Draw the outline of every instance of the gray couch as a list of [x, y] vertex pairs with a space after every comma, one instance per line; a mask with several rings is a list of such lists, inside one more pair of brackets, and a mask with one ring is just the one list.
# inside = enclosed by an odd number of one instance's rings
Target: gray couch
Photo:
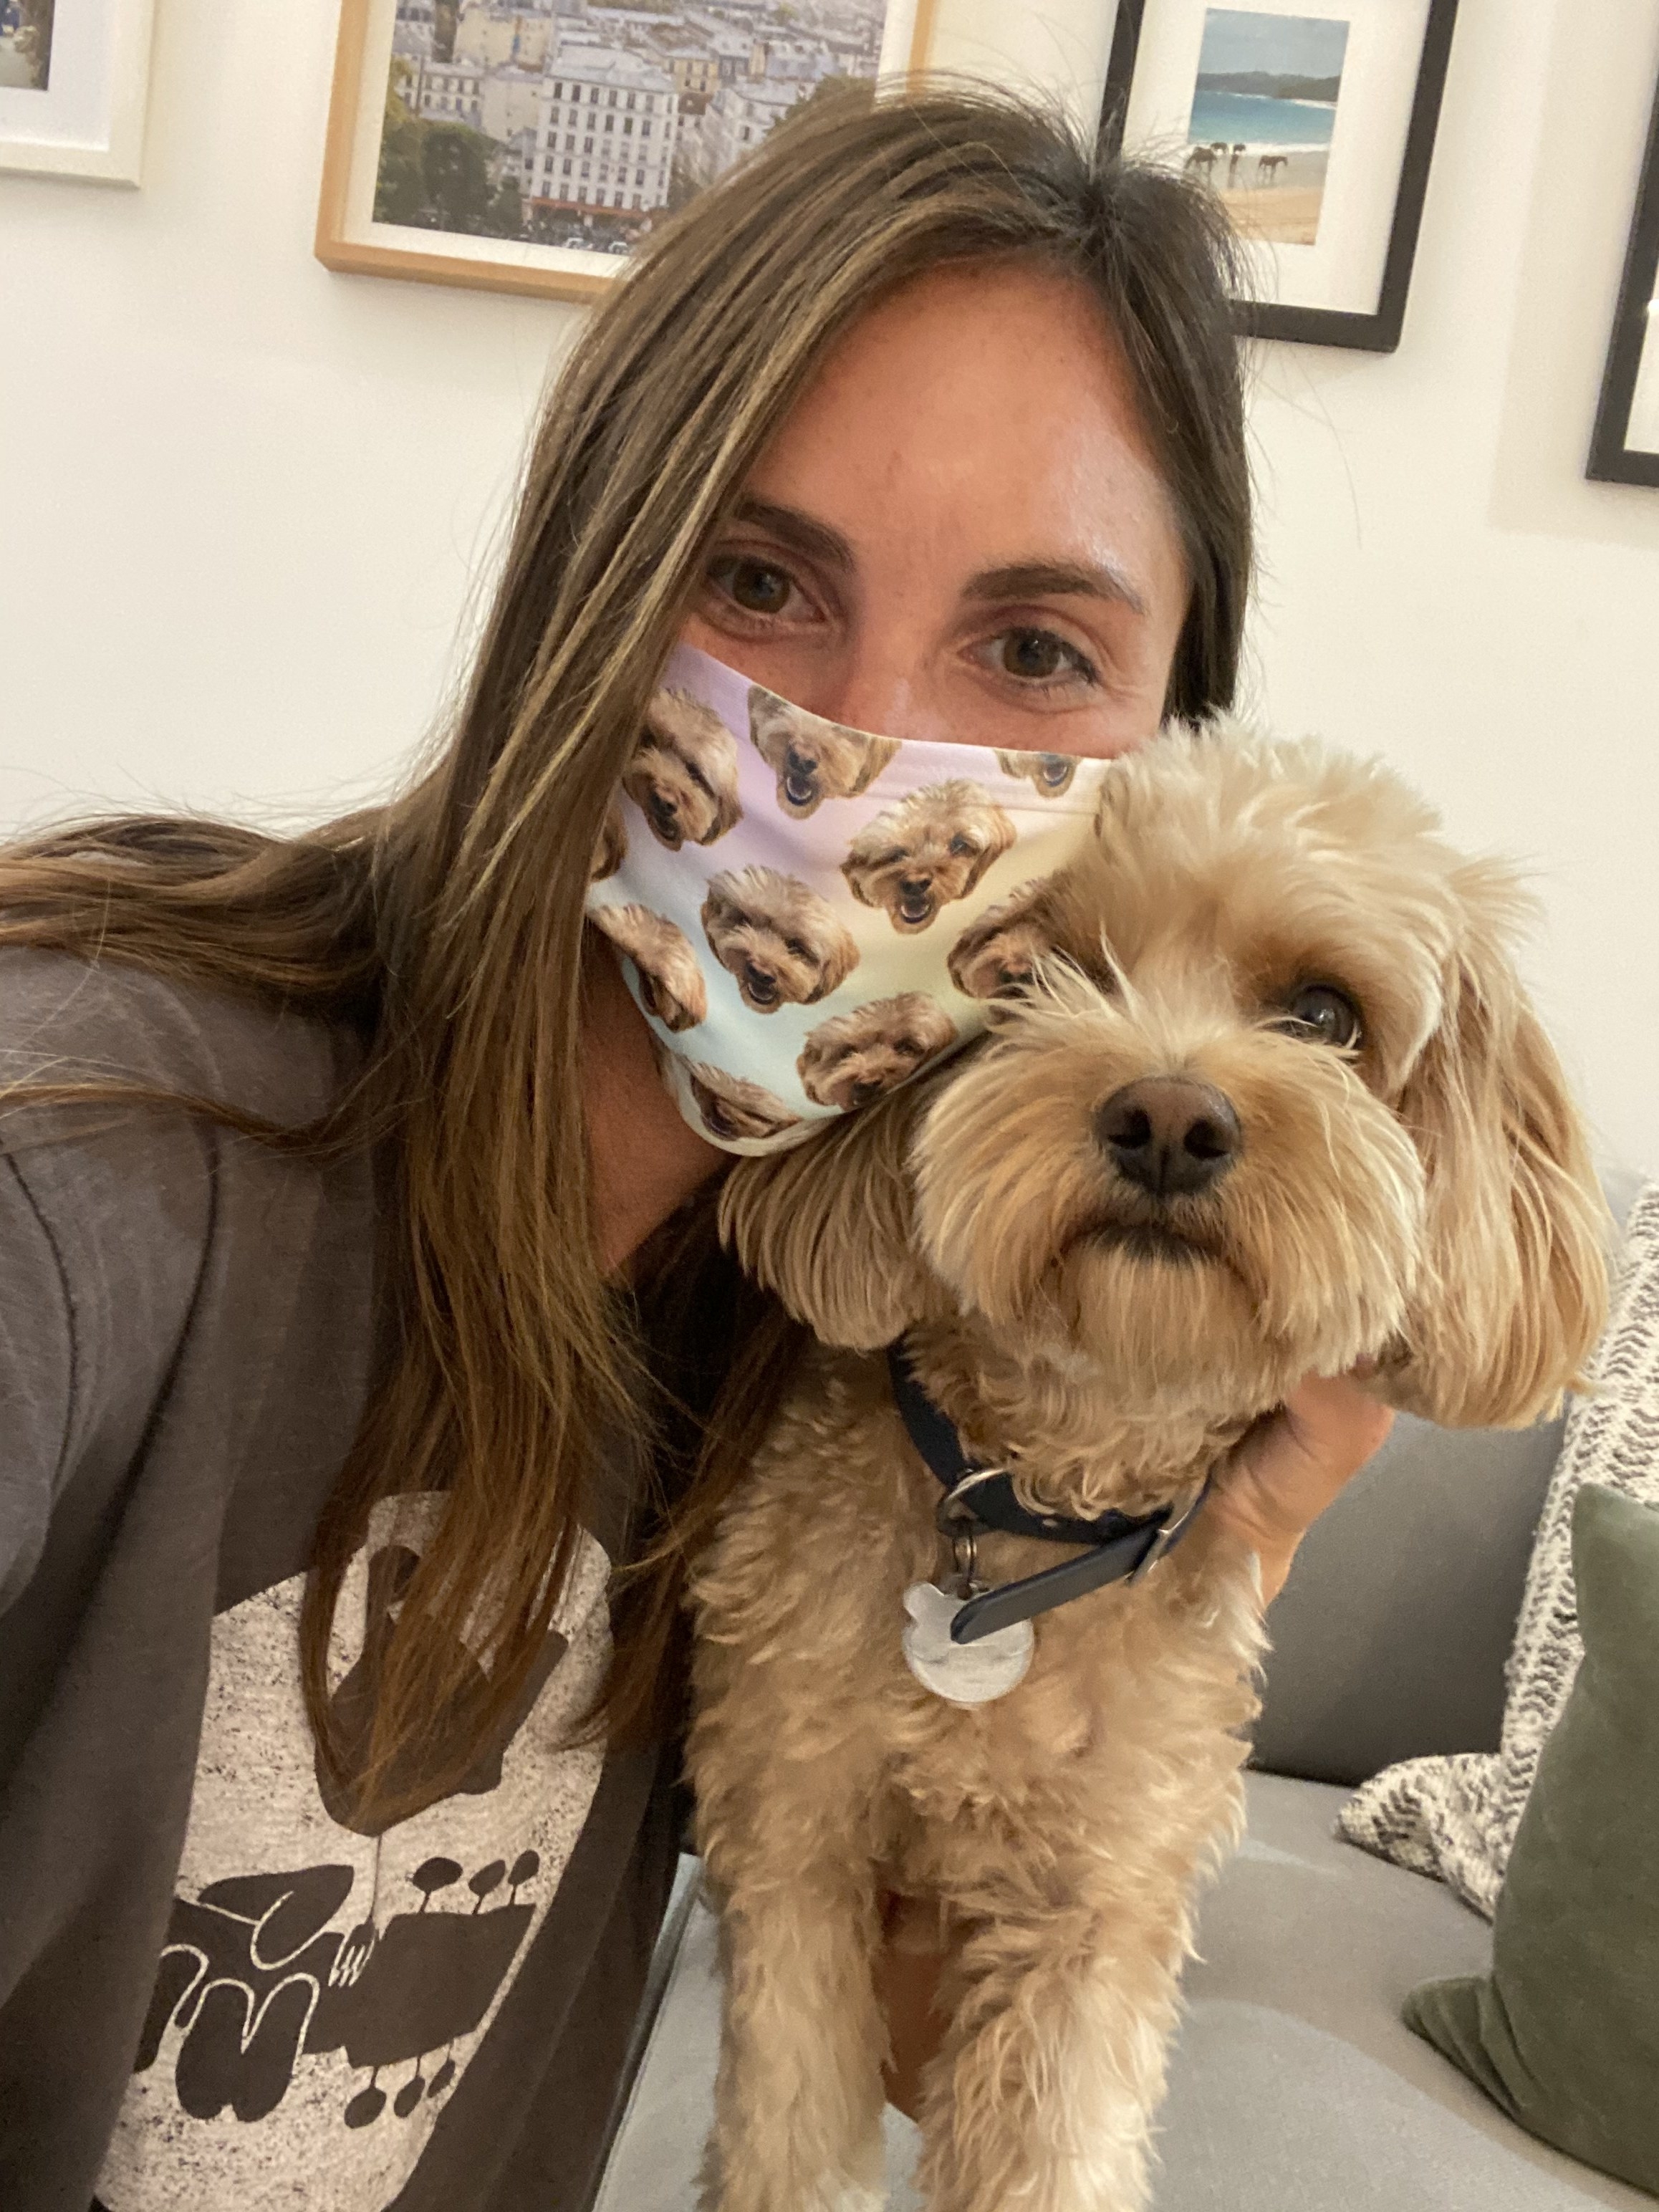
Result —
[[[1425, 1978], [1484, 1970], [1490, 1959], [1490, 1928], [1441, 1885], [1397, 1869], [1332, 1838], [1332, 1823], [1346, 1787], [1394, 1759], [1420, 1753], [1496, 1747], [1502, 1711], [1503, 1674], [1535, 1523], [1559, 1443], [1559, 1428], [1455, 1436], [1402, 1418], [1389, 1444], [1310, 1534], [1270, 1621], [1274, 1644], [1250, 1777], [1249, 1839], [1205, 1903], [1160, 2138], [1155, 2212], [1571, 2212], [1592, 2205], [1648, 2209], [1656, 2200], [1557, 2154], [1516, 2128], [1399, 2019], [1405, 1992]], [[594, 2212], [691, 2212], [696, 2166], [708, 2119], [719, 2020], [710, 1917], [696, 1896], [696, 1861], [686, 1859], [660, 1941], [611, 2156]], [[903, 2212], [918, 2203], [907, 2182], [915, 2133], [889, 2110], [890, 2203]]]

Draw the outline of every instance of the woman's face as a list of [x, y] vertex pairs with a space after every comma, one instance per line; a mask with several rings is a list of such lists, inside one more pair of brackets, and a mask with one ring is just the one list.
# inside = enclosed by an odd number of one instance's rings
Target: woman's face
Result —
[[1139, 422], [1127, 373], [1099, 309], [1082, 287], [1057, 275], [981, 269], [930, 272], [867, 313], [841, 341], [749, 477], [735, 520], [714, 544], [683, 638], [795, 703], [844, 725], [891, 736], [1109, 757], [1142, 744], [1157, 732], [1189, 590], [1170, 503]]

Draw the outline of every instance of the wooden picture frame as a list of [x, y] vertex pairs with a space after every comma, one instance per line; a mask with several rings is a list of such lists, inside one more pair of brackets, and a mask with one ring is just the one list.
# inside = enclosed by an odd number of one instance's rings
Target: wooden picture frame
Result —
[[134, 187], [141, 179], [154, 0], [0, 0], [0, 171], [56, 176]]
[[1589, 479], [1659, 488], [1659, 92], [1656, 88], [1586, 470]]
[[[326, 267], [343, 271], [588, 302], [602, 296], [626, 255], [623, 234], [647, 229], [653, 209], [638, 203], [662, 187], [661, 153], [633, 208], [599, 206], [552, 220], [563, 238], [489, 237], [461, 229], [407, 227], [379, 219], [384, 115], [399, 26], [434, 14], [431, 0], [342, 0], [314, 250]], [[564, 65], [535, 60], [534, 41], [526, 40], [527, 66], [481, 64], [476, 75], [495, 76], [501, 100], [517, 100], [520, 118], [530, 96], [544, 102], [532, 155], [527, 144], [520, 171], [542, 178], [560, 158], [568, 172], [572, 158], [555, 151], [544, 101], [553, 87], [628, 105], [615, 119], [656, 126], [657, 148], [663, 144], [662, 83], [672, 80], [676, 125], [682, 100], [709, 102], [734, 80], [712, 75], [730, 58], [688, 53], [631, 72], [626, 53], [609, 82], [574, 50]], [[880, 66], [915, 68], [928, 39], [936, 0], [872, 0], [867, 14], [880, 20]], [[464, 64], [427, 62], [416, 72], [421, 117], [429, 115], [431, 100], [447, 97], [441, 70], [456, 75], [459, 100], [481, 96], [479, 86], [458, 75]], [[741, 83], [760, 136], [775, 101], [763, 76], [754, 88]], [[522, 13], [533, 34], [536, 18], [557, 22], [545, 0], [526, 0]], [[544, 80], [538, 89], [518, 81], [536, 73]]]
[[[1346, 39], [1328, 96], [1243, 91], [1239, 79], [1264, 72], [1239, 72], [1210, 98], [1271, 108], [1330, 106], [1317, 174], [1299, 188], [1299, 201], [1313, 200], [1312, 232], [1307, 239], [1264, 229], [1250, 236], [1243, 211], [1237, 221], [1256, 285], [1237, 305], [1240, 330], [1252, 337], [1386, 353], [1399, 347], [1456, 16], [1457, 0], [1420, 0], [1405, 23], [1383, 15], [1389, 0], [1316, 0], [1318, 16], [1301, 13], [1297, 0], [1235, 0], [1231, 7], [1206, 6], [1204, 0], [1118, 0], [1103, 107], [1102, 129], [1126, 150], [1184, 167], [1206, 152], [1227, 160], [1235, 181], [1241, 155], [1258, 165], [1236, 192], [1238, 203], [1271, 199], [1288, 159], [1273, 149], [1280, 141], [1212, 143], [1194, 135], [1208, 49], [1220, 29], [1211, 18], [1255, 19], [1283, 26], [1285, 39], [1332, 24], [1364, 27], [1362, 40]], [[1162, 85], [1146, 97], [1146, 50], [1156, 34]], [[1318, 148], [1290, 147], [1286, 191], [1296, 191], [1294, 158], [1305, 155], [1310, 170]], [[1341, 235], [1332, 247], [1319, 234], [1334, 213]], [[1368, 150], [1382, 166], [1367, 177], [1363, 162]], [[1212, 182], [1217, 161], [1201, 173]]]

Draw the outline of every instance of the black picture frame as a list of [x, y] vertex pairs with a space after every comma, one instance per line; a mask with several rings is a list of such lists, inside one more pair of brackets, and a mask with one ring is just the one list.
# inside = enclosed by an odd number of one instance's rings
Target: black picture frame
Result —
[[[1400, 343], [1456, 16], [1457, 0], [1430, 0], [1376, 307], [1369, 313], [1310, 308], [1257, 301], [1240, 301], [1237, 312], [1241, 333], [1254, 337], [1384, 353], [1396, 350]], [[1120, 147], [1146, 9], [1158, 0], [1118, 0], [1099, 126], [1109, 144]]]
[[1659, 487], [1659, 453], [1629, 445], [1629, 422], [1649, 328], [1649, 307], [1659, 285], [1659, 93], [1656, 89], [1585, 473], [1592, 480]]

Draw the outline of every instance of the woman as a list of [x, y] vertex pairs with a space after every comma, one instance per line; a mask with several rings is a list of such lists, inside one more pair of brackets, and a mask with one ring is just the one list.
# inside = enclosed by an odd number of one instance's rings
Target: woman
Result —
[[[587, 872], [668, 650], [681, 639], [819, 714], [876, 732], [1104, 756], [1231, 700], [1249, 568], [1248, 482], [1224, 242], [1206, 203], [1174, 180], [1100, 158], [1013, 102], [948, 93], [817, 103], [662, 234], [588, 326], [537, 437], [504, 574], [453, 742], [403, 799], [291, 841], [186, 821], [112, 821], [36, 840], [0, 860], [0, 1034], [9, 1080], [0, 1194], [0, 2203], [18, 2212], [97, 2201], [116, 2212], [195, 2203], [553, 2212], [584, 2204], [676, 1847], [683, 1566], [776, 1403], [795, 1332], [721, 1261], [709, 1224], [724, 1152], [679, 1116], [618, 966], [582, 922]], [[1255, 1545], [1271, 1597], [1307, 1524], [1379, 1443], [1388, 1419], [1347, 1381], [1310, 1380], [1228, 1468], [1213, 1505]], [[900, 2102], [929, 2045], [930, 1960], [904, 1946], [897, 1909], [886, 1987]]]

